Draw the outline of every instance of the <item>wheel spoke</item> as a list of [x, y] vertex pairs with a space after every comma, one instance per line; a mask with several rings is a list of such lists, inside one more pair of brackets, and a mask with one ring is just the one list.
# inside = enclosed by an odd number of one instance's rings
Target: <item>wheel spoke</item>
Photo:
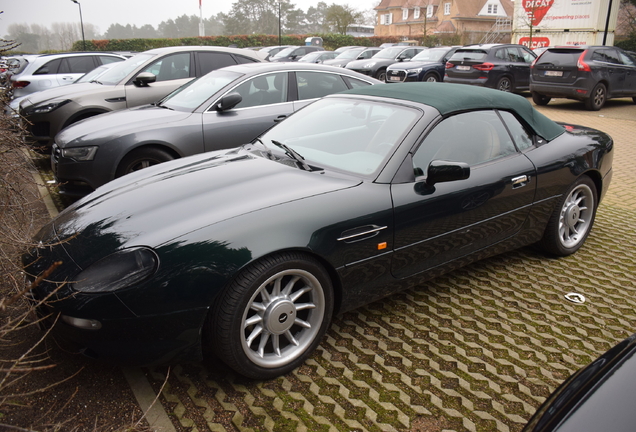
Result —
[[296, 318], [294, 322], [294, 324], [304, 328], [311, 328], [311, 324], [301, 319], [297, 318]]
[[266, 309], [265, 305], [259, 302], [254, 302], [250, 305], [250, 309], [257, 312], [264, 312]]
[[306, 293], [311, 291], [313, 289], [309, 286], [306, 286], [301, 289], [297, 291], [292, 295], [290, 297], [291, 301], [294, 302], [299, 298]]
[[317, 306], [313, 303], [300, 303], [296, 305], [295, 306], [297, 311], [311, 309], [315, 309], [316, 307]]
[[280, 336], [278, 335], [272, 335], [272, 342], [274, 354], [279, 357], [282, 355], [280, 347]]
[[288, 341], [295, 346], [299, 346], [299, 342], [296, 339], [291, 333], [292, 332], [288, 331], [284, 333]]
[[256, 326], [246, 340], [247, 347], [251, 347], [252, 344], [257, 337], [262, 334], [263, 330], [263, 326]]
[[261, 336], [259, 345], [258, 350], [258, 355], [262, 358], [264, 358], [265, 354], [265, 347], [267, 343], [269, 340], [270, 334], [268, 333], [263, 333]]
[[290, 292], [291, 293], [294, 286], [299, 279], [300, 281], [300, 277], [299, 276], [295, 276], [287, 283], [282, 293], [285, 296], [289, 296]]
[[244, 329], [248, 328], [248, 327], [256, 325], [262, 323], [262, 316], [257, 314], [256, 314], [251, 317], [245, 321], [244, 325]]

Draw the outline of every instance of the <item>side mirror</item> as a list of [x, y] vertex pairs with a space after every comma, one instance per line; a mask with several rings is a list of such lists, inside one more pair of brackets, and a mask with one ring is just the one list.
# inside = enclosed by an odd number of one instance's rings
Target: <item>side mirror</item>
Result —
[[432, 187], [435, 183], [448, 182], [468, 179], [470, 175], [470, 168], [468, 164], [461, 162], [453, 162], [438, 160], [434, 160], [429, 165], [427, 171], [426, 183], [428, 187]]
[[133, 81], [133, 84], [139, 87], [146, 87], [150, 85], [148, 84], [154, 83], [156, 80], [156, 75], [153, 74], [149, 72], [142, 72], [137, 75]]
[[219, 100], [215, 106], [216, 111], [222, 112], [233, 108], [237, 105], [242, 101], [242, 97], [238, 92], [233, 92], [226, 95]]

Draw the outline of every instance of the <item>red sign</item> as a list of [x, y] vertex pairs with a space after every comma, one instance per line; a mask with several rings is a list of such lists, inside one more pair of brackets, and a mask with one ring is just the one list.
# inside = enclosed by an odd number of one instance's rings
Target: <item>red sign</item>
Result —
[[547, 37], [534, 37], [532, 38], [532, 42], [530, 45], [530, 38], [528, 37], [523, 37], [519, 39], [519, 44], [524, 45], [530, 48], [531, 49], [550, 46], [550, 39]]
[[554, 3], [554, 0], [523, 0], [523, 5], [528, 17], [532, 21], [532, 26], [536, 26], [540, 24], [540, 23]]

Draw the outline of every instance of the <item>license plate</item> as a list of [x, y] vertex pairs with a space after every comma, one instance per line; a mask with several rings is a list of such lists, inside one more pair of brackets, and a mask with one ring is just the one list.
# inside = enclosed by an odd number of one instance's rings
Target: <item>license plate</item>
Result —
[[471, 69], [471, 67], [469, 66], [464, 66], [460, 65], [455, 68], [458, 70], [467, 71]]
[[563, 73], [563, 71], [545, 71], [545, 76], [558, 77], [562, 77]]
[[388, 80], [393, 81], [401, 81], [400, 77], [398, 76], [392, 76], [388, 78], [390, 79]]

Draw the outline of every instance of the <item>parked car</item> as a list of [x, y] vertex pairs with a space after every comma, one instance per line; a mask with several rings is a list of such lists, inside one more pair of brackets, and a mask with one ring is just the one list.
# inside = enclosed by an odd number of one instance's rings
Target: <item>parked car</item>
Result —
[[530, 89], [534, 102], [538, 105], [547, 105], [552, 98], [567, 98], [583, 101], [587, 110], [600, 110], [604, 105], [607, 99], [622, 97], [632, 97], [636, 103], [636, 58], [619, 48], [610, 46], [575, 46], [571, 47], [552, 47], [548, 49], [532, 64], [531, 71]]
[[317, 51], [323, 51], [325, 48], [318, 46], [292, 46], [285, 48], [269, 58], [269, 61], [274, 62], [292, 62], [297, 61], [306, 54]]
[[290, 45], [283, 45], [279, 46], [276, 46], [264, 47], [259, 50], [261, 52], [265, 54], [266, 54], [266, 60], [268, 60], [273, 56], [282, 50], [286, 48], [290, 47]]
[[473, 45], [460, 48], [453, 55], [446, 64], [446, 69], [444, 81], [450, 83], [467, 84], [492, 88], [508, 92], [520, 92], [529, 90], [530, 74], [530, 66], [536, 55], [528, 48], [522, 45], [510, 44], [485, 44], [483, 45]]
[[636, 335], [632, 335], [609, 350], [589, 365], [579, 370], [569, 378], [556, 390], [547, 399], [536, 412], [522, 431], [526, 432], [595, 432], [599, 431], [632, 432], [636, 423], [636, 412], [633, 408], [636, 395]]
[[108, 113], [71, 125], [56, 136], [52, 154], [52, 168], [62, 194], [76, 196], [84, 195], [115, 178], [142, 168], [189, 155], [238, 146], [250, 142], [273, 125], [317, 98], [333, 93], [357, 87], [380, 83], [374, 79], [344, 69], [306, 63], [254, 63], [234, 66], [214, 71], [182, 87], [156, 104]]
[[56, 87], [71, 84], [83, 75], [101, 65], [113, 62], [121, 62], [125, 60], [125, 56], [102, 52], [78, 52], [70, 53], [41, 55], [31, 60], [21, 72], [11, 77], [14, 97], [19, 97]]
[[31, 61], [40, 55], [17, 55], [15, 56], [5, 57], [2, 61], [4, 66], [0, 72], [0, 85], [4, 88], [12, 93], [12, 89], [11, 76], [21, 73], [28, 64]]
[[310, 53], [309, 53], [299, 59], [298, 62], [320, 63], [325, 63], [323, 62], [327, 60], [331, 60], [335, 58], [337, 54], [333, 51], [315, 51]]
[[371, 59], [365, 60], [357, 60], [349, 62], [345, 67], [351, 70], [374, 77], [381, 81], [385, 81], [387, 67], [397, 62], [402, 62], [411, 60], [416, 54], [427, 48], [425, 47], [399, 46], [395, 46], [383, 49], [374, 55]]
[[53, 89], [30, 95], [20, 103], [20, 113], [28, 122], [28, 128], [32, 140], [50, 152], [54, 137], [60, 130], [77, 121], [103, 113], [146, 104], [158, 101], [174, 90], [196, 77], [204, 75], [212, 70], [231, 65], [264, 61], [264, 55], [253, 51], [221, 47], [203, 46], [180, 46], [154, 49], [136, 55], [118, 64], [102, 75], [94, 82], [75, 85], [71, 88]]
[[367, 47], [359, 46], [343, 46], [336, 49], [335, 52], [339, 54], [350, 49], [361, 48], [365, 48]]
[[324, 61], [324, 64], [339, 67], [344, 67], [352, 61], [357, 60], [362, 60], [369, 59], [383, 49], [376, 47], [359, 47], [357, 48], [352, 48], [344, 51], [338, 54], [338, 56], [331, 60]]
[[404, 82], [415, 81], [436, 82], [443, 81], [445, 72], [445, 67], [448, 60], [459, 47], [437, 47], [424, 50], [415, 56], [409, 61], [397, 63], [389, 66], [386, 73], [386, 82]]
[[613, 141], [606, 133], [579, 126], [557, 124], [536, 111], [526, 98], [489, 89], [436, 83], [406, 83], [366, 86], [326, 96], [290, 116], [247, 145], [171, 161], [118, 178], [67, 208], [39, 232], [22, 260], [28, 284], [47, 271], [32, 288], [32, 300], [49, 300], [39, 308], [45, 326], [56, 325], [51, 331], [93, 358], [137, 364], [152, 364], [201, 359], [203, 345], [240, 374], [257, 379], [269, 379], [289, 372], [303, 363], [320, 342], [333, 316], [477, 260], [534, 243], [551, 255], [569, 255], [581, 248], [590, 232], [599, 203], [609, 186], [612, 173]]

